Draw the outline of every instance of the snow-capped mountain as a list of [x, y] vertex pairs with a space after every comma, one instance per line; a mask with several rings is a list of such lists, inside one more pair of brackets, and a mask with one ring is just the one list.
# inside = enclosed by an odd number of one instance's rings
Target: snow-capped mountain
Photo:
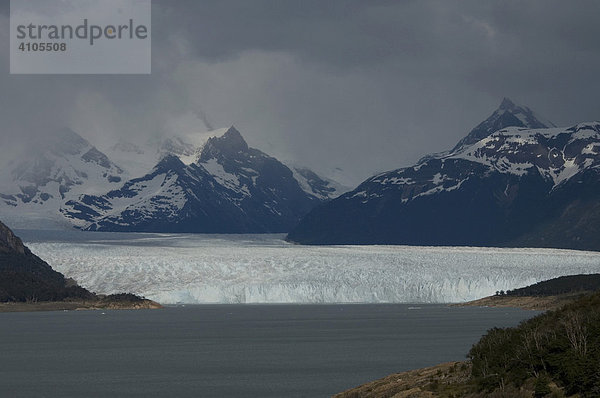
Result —
[[419, 164], [433, 158], [441, 158], [457, 152], [465, 147], [473, 144], [503, 128], [510, 127], [510, 126], [535, 129], [544, 128], [557, 127], [551, 122], [543, 119], [537, 115], [529, 107], [517, 105], [508, 98], [504, 98], [499, 107], [485, 120], [471, 130], [469, 134], [459, 141], [452, 150], [427, 155], [418, 161]]
[[319, 244], [340, 243], [497, 246], [520, 245], [596, 249], [600, 249], [600, 123], [583, 123], [567, 128], [545, 128], [550, 124], [540, 122], [528, 108], [518, 107], [505, 99], [493, 115], [470, 132], [453, 150], [425, 157], [414, 166], [383, 173], [370, 178], [351, 191], [309, 213], [287, 237], [291, 241]]
[[[294, 172], [276, 159], [254, 148], [250, 148], [237, 130], [232, 126], [223, 135], [210, 138], [202, 147], [190, 152], [181, 152], [182, 146], [169, 147], [171, 152], [179, 153], [179, 157], [169, 153], [146, 175], [127, 181], [121, 188], [113, 190], [103, 195], [82, 195], [79, 199], [67, 201], [61, 210], [63, 215], [81, 228], [89, 230], [120, 231], [253, 233], [258, 232], [284, 232], [294, 226], [300, 218], [316, 205], [327, 199], [336, 192], [330, 183], [307, 171], [300, 182], [294, 176]], [[180, 157], [188, 158], [195, 155], [196, 161], [186, 164]]]
[[521, 106], [517, 105], [507, 98], [504, 98], [499, 107], [491, 116], [477, 126], [453, 148], [452, 152], [456, 152], [467, 146], [475, 143], [497, 131], [503, 128], [511, 126], [518, 127], [536, 129], [556, 127], [552, 122], [543, 119], [538, 116], [529, 108], [525, 106]]
[[186, 164], [191, 164], [197, 160], [202, 147], [210, 137], [216, 136], [220, 136], [228, 130], [225, 128], [208, 131], [197, 131], [190, 133], [183, 133], [160, 138], [152, 138], [135, 143], [128, 141], [122, 140], [104, 151], [114, 162], [118, 164], [129, 173], [132, 177], [140, 177], [151, 171], [164, 156], [171, 155], [176, 156]]
[[66, 129], [47, 136], [34, 147], [28, 147], [24, 155], [16, 156], [17, 161], [5, 162], [0, 171], [0, 216], [21, 228], [62, 228], [75, 226], [79, 228], [108, 230], [202, 231], [239, 232], [262, 231], [285, 231], [313, 206], [340, 193], [335, 183], [320, 178], [307, 169], [302, 174], [291, 170], [273, 158], [257, 150], [249, 148], [237, 130], [231, 128], [199, 133], [168, 137], [152, 142], [136, 143], [121, 141], [102, 152], [72, 130]]
[[104, 192], [120, 185], [126, 173], [93, 145], [70, 129], [63, 129], [40, 138], [37, 143], [30, 146], [25, 154], [17, 154], [13, 159], [2, 166], [2, 172], [0, 190], [0, 212], [5, 220], [20, 226], [35, 227], [43, 225], [64, 223], [58, 211], [62, 203], [83, 193], [91, 194]]

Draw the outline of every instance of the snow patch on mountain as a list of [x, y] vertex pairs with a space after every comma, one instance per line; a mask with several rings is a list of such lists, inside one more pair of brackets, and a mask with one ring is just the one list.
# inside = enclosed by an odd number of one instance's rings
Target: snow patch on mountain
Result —
[[578, 124], [568, 128], [529, 129], [518, 127], [504, 128], [470, 145], [466, 145], [455, 151], [451, 151], [440, 157], [430, 157], [413, 166], [379, 174], [360, 184], [367, 189], [359, 189], [346, 198], [351, 198], [359, 196], [376, 198], [381, 196], [377, 191], [376, 185], [389, 188], [395, 186], [406, 191], [407, 196], [403, 198], [404, 202], [411, 199], [457, 189], [479, 169], [522, 177], [536, 171], [553, 183], [555, 187], [563, 184], [586, 169], [594, 168], [600, 166], [600, 122]]
[[[246, 185], [240, 183], [238, 176], [237, 175], [226, 172], [222, 165], [214, 158], [210, 159], [199, 164], [206, 169], [217, 181], [219, 183], [228, 189], [236, 192], [241, 193], [245, 196], [250, 196], [251, 194]], [[244, 168], [244, 171], [250, 174], [254, 174], [256, 177], [257, 173], [253, 170], [248, 168]], [[252, 181], [255, 185], [255, 180]]]
[[21, 153], [14, 154], [16, 158], [4, 162], [1, 168], [3, 176], [0, 191], [0, 217], [13, 226], [26, 227], [33, 225], [64, 228], [67, 224], [58, 211], [63, 203], [84, 194], [96, 194], [108, 191], [120, 185], [129, 174], [114, 163], [103, 153], [70, 129], [65, 129], [47, 135]]
[[600, 142], [588, 142], [591, 140], [600, 141], [600, 123], [581, 123], [570, 128], [526, 129], [514, 127], [503, 129], [478, 142], [442, 159], [463, 159], [483, 164], [497, 171], [521, 176], [535, 168], [543, 175], [552, 180], [555, 186], [565, 182], [583, 170], [599, 163], [598, 152], [593, 150], [596, 146], [600, 147]]
[[324, 200], [333, 199], [350, 190], [350, 188], [344, 186], [332, 180], [322, 177], [305, 167], [295, 166], [289, 166], [292, 172], [294, 177], [298, 182], [303, 190], [307, 193], [319, 199]]

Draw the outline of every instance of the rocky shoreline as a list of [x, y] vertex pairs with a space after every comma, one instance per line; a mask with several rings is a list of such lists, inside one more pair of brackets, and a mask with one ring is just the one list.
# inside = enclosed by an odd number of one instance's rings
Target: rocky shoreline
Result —
[[448, 386], [448, 385], [457, 386], [450, 391], [446, 390], [445, 393], [454, 394], [457, 396], [463, 396], [464, 390], [460, 387], [468, 381], [470, 374], [471, 367], [469, 362], [449, 362], [430, 367], [408, 371], [390, 375], [378, 380], [371, 382], [362, 385], [334, 395], [333, 398], [385, 398], [389, 397], [400, 398], [410, 398], [431, 397], [438, 396], [437, 393], [441, 385]]
[[543, 296], [491, 296], [463, 303], [452, 304], [452, 306], [463, 307], [469, 306], [488, 307], [497, 307], [504, 308], [508, 307], [539, 311], [554, 310], [559, 308], [568, 303], [572, 302], [586, 294], [579, 292], [566, 294]]

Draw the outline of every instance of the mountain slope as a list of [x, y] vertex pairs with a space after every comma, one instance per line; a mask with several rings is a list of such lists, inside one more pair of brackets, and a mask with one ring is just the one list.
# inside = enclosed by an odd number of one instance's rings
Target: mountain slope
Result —
[[293, 173], [294, 178], [296, 179], [303, 190], [310, 195], [322, 200], [328, 200], [339, 196], [345, 192], [349, 191], [350, 189], [336, 182], [329, 179], [322, 178], [314, 172], [306, 167], [290, 166], [290, 169]]
[[[587, 249], [600, 249], [599, 229], [600, 213], [597, 203], [600, 198], [600, 123], [583, 123], [566, 129], [558, 128], [533, 129], [514, 127], [503, 128], [470, 145], [473, 130], [454, 150], [424, 159], [414, 166], [380, 174], [367, 180], [354, 190], [312, 210], [288, 236], [289, 241], [313, 244], [403, 244], [418, 245], [533, 246]], [[491, 118], [503, 111], [505, 115], [513, 111], [499, 109]], [[502, 120], [512, 120], [506, 115]], [[506, 100], [500, 108], [506, 108]]]
[[93, 294], [82, 288], [68, 282], [63, 275], [55, 271], [45, 262], [33, 254], [7, 226], [0, 222], [0, 302], [14, 302], [37, 301], [63, 300], [67, 298], [74, 298], [87, 299], [93, 297]]
[[0, 221], [0, 312], [69, 310], [82, 309], [148, 309], [163, 308], [160, 304], [129, 293], [123, 293], [107, 295], [97, 295], [80, 286], [72, 279], [66, 279], [64, 275], [52, 269], [50, 265], [32, 253], [14, 233], [4, 224]]
[[[283, 232], [292, 228], [305, 213], [324, 200], [322, 196], [306, 193], [295, 178], [291, 170], [276, 159], [248, 146], [239, 132], [233, 126], [221, 136], [210, 138], [199, 152], [197, 161], [186, 165], [178, 157], [171, 155], [165, 156], [151, 172], [141, 177], [128, 181], [119, 189], [100, 196], [84, 195], [77, 200], [71, 200], [61, 208], [61, 212], [74, 223], [87, 230], [120, 231], [189, 232], [232, 233]], [[314, 180], [321, 184], [321, 189], [327, 189], [327, 182]]]
[[104, 192], [120, 185], [126, 173], [103, 153], [76, 133], [69, 129], [64, 129], [42, 137], [37, 143], [30, 146], [23, 154], [19, 154], [11, 163], [2, 167], [3, 175], [0, 191], [0, 215], [11, 223], [21, 225], [29, 220], [35, 227], [39, 223], [64, 223], [58, 210], [65, 201], [78, 196], [83, 192], [94, 193]]

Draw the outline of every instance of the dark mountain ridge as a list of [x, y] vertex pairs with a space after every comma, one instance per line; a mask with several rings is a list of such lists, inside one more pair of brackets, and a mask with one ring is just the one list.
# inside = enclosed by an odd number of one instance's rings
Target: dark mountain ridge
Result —
[[[568, 128], [537, 128], [548, 125], [539, 121], [528, 108], [517, 107], [505, 99], [492, 116], [472, 130], [453, 150], [424, 158], [417, 165], [380, 174], [370, 178], [353, 190], [311, 211], [288, 236], [289, 241], [310, 244], [392, 244], [425, 245], [522, 246], [551, 247], [600, 250], [600, 123], [584, 123]], [[518, 123], [521, 127], [504, 125]]]
[[95, 297], [92, 293], [68, 280], [60, 273], [53, 270], [47, 263], [32, 253], [23, 243], [7, 226], [0, 222], [0, 302], [52, 301], [58, 301], [68, 299], [89, 299]]
[[51, 266], [30, 251], [16, 235], [4, 224], [0, 221], [0, 312], [9, 311], [38, 311], [80, 309], [150, 309], [161, 308], [160, 304], [129, 293], [106, 295], [98, 295], [78, 285], [73, 279], [65, 278], [63, 274], [53, 270]]

